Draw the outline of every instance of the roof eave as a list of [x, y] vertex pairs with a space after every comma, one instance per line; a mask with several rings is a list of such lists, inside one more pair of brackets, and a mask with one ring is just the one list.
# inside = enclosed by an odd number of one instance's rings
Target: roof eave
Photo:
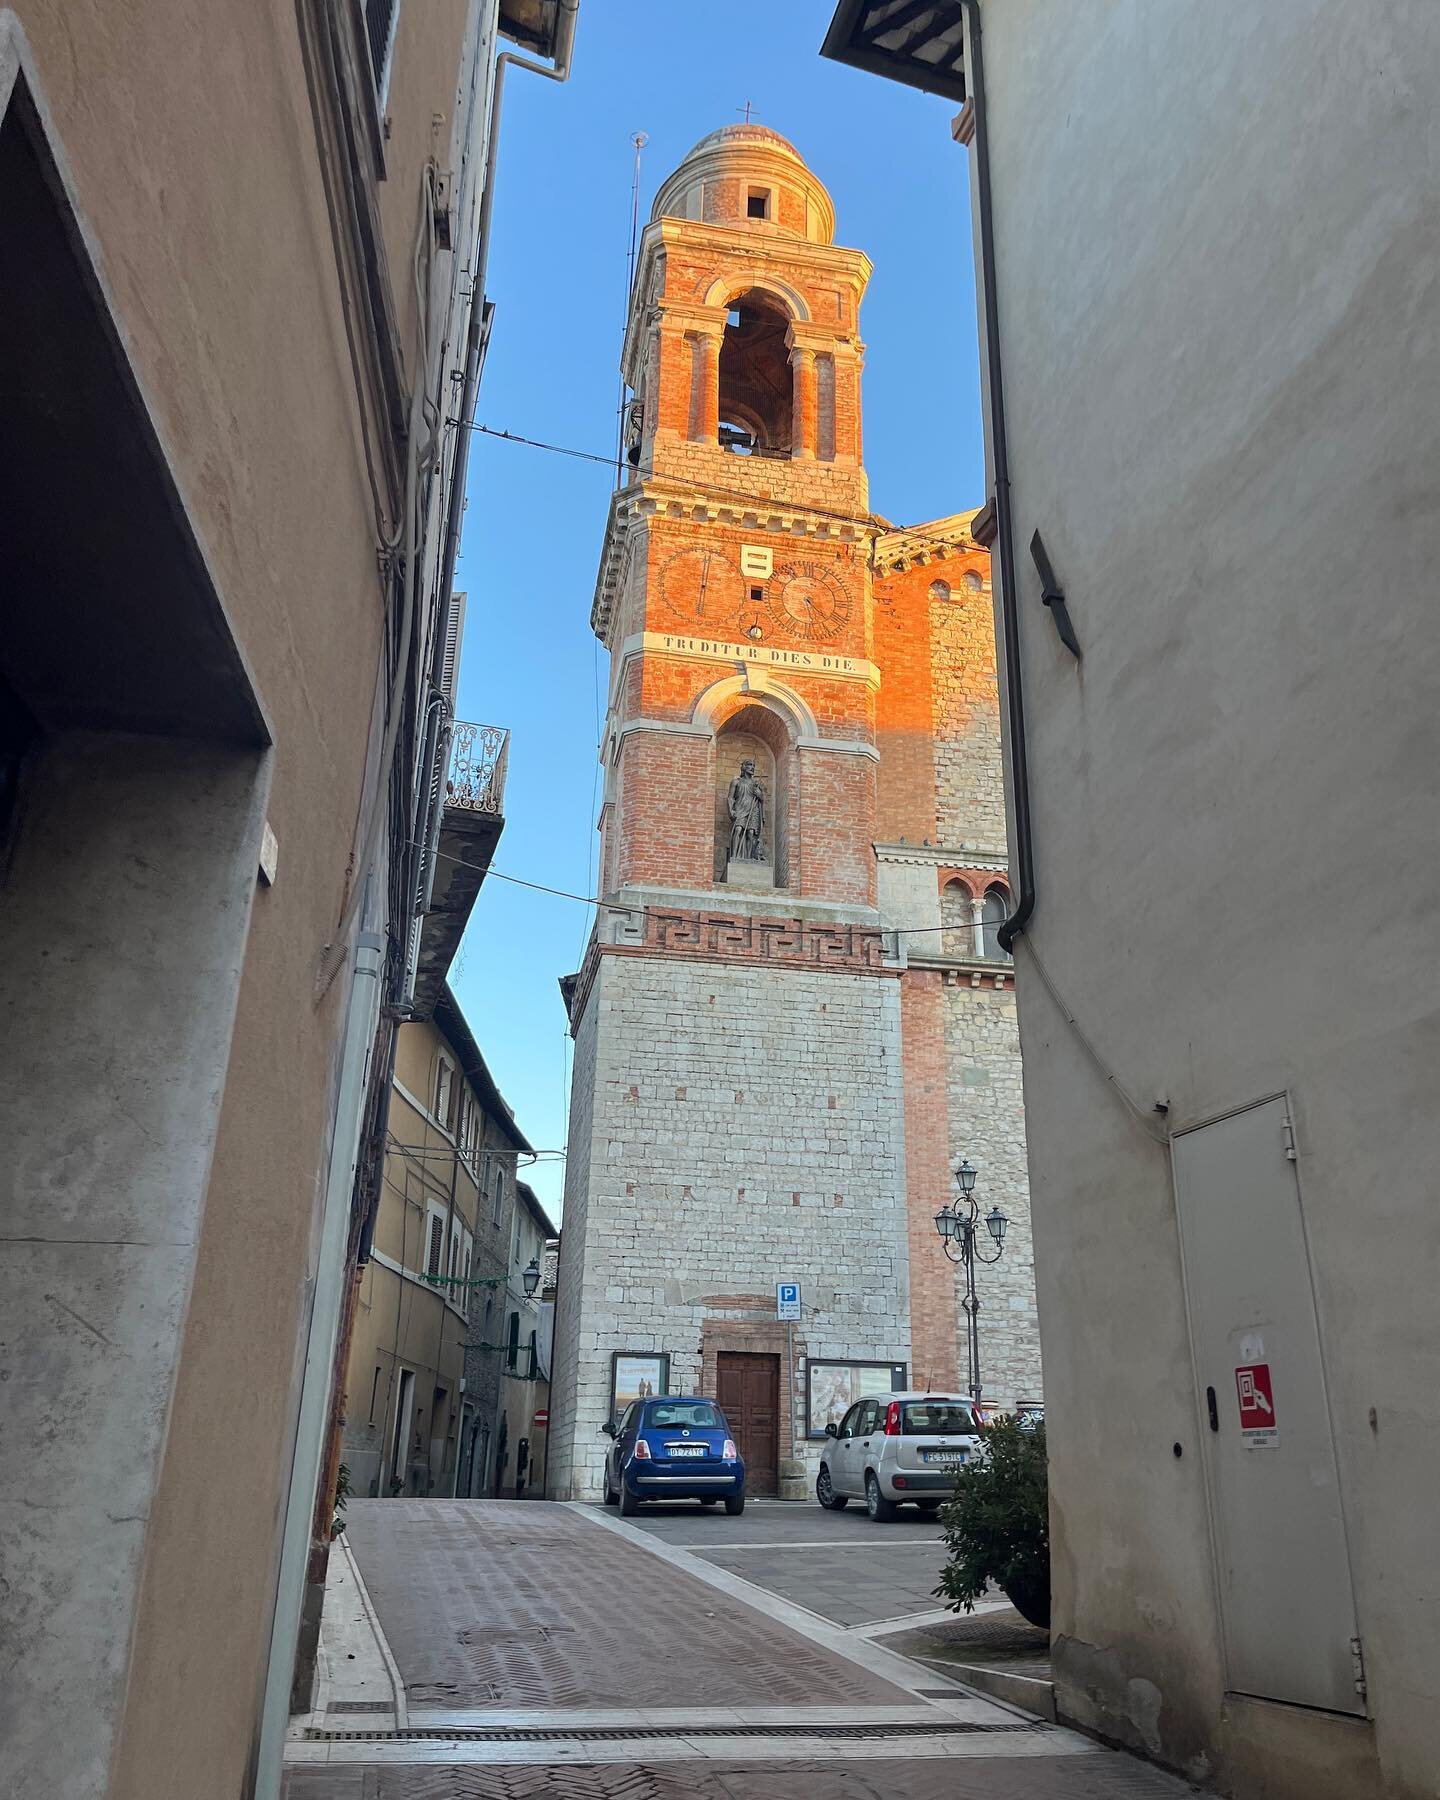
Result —
[[947, 70], [909, 54], [889, 50], [860, 38], [858, 26], [872, 0], [840, 0], [820, 50], [822, 57], [871, 73], [907, 86], [963, 103], [968, 96], [963, 68]]

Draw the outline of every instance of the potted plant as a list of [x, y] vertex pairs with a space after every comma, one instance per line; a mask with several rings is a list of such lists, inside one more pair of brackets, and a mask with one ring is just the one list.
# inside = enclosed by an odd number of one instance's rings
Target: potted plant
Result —
[[998, 1585], [1027, 1623], [1048, 1629], [1050, 1621], [1050, 1583], [1047, 1458], [1044, 1426], [1001, 1416], [985, 1429], [985, 1454], [958, 1471], [954, 1493], [941, 1515], [948, 1557], [936, 1595], [945, 1598], [953, 1610], [971, 1612], [990, 1584]]

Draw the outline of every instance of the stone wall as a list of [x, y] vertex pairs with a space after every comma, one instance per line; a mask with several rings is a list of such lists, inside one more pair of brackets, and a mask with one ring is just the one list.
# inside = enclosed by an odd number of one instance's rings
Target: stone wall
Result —
[[[561, 1238], [557, 1275], [546, 1494], [552, 1498], [568, 1497], [572, 1490], [572, 1471], [576, 1465], [577, 1376], [581, 1351], [582, 1282], [586, 1253], [600, 1008], [594, 992], [575, 1026]], [[586, 1345], [588, 1360], [594, 1361], [594, 1344]]]
[[[763, 1322], [778, 1280], [800, 1281], [806, 1310], [796, 1338], [791, 1401], [797, 1435], [803, 1428], [803, 1355], [909, 1363], [909, 1339], [898, 981], [888, 976], [607, 953], [602, 958], [577, 1035], [559, 1306], [551, 1484], [554, 1497], [598, 1497], [613, 1350], [668, 1350], [672, 1387], [696, 1389], [702, 1384], [702, 1333], [708, 1321]], [[802, 1438], [795, 1452], [812, 1465], [816, 1458]]]
[[[994, 1266], [977, 1268], [976, 1286], [979, 1299], [980, 1371], [984, 1398], [1007, 1407], [1043, 1396], [1028, 1182], [1021, 1061], [1013, 986], [998, 992], [990, 980], [959, 973], [945, 987], [945, 1045], [949, 1079], [949, 1118], [951, 1161], [967, 1155], [980, 1172], [975, 1192], [982, 1216], [997, 1204], [1009, 1221], [1003, 1255]], [[985, 1232], [980, 1245], [987, 1253], [994, 1247]], [[962, 1313], [960, 1369], [965, 1369]]]

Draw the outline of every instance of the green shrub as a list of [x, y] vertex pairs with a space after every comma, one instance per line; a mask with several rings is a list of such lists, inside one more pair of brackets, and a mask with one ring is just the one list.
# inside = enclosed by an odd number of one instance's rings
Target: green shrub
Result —
[[945, 1598], [953, 1610], [971, 1611], [991, 1582], [1000, 1587], [1027, 1622], [1048, 1628], [1050, 1616], [1047, 1456], [1044, 1426], [1022, 1427], [1016, 1420], [1002, 1416], [984, 1431], [985, 1455], [960, 1469], [953, 1496], [941, 1513], [948, 1556], [936, 1596]]

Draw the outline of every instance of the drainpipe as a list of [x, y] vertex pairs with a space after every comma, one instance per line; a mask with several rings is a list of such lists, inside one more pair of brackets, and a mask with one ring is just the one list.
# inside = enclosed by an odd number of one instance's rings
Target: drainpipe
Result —
[[1012, 955], [1015, 938], [1024, 930], [1035, 906], [1033, 849], [1020, 651], [1013, 523], [1004, 400], [994, 243], [987, 113], [979, 0], [959, 0], [967, 19], [967, 84], [974, 110], [974, 141], [989, 400], [989, 422], [995, 486], [996, 544], [1000, 566], [1003, 652], [1006, 681], [1007, 746], [1015, 827], [1015, 871], [1017, 897], [1014, 910], [996, 932], [1001, 947]]

